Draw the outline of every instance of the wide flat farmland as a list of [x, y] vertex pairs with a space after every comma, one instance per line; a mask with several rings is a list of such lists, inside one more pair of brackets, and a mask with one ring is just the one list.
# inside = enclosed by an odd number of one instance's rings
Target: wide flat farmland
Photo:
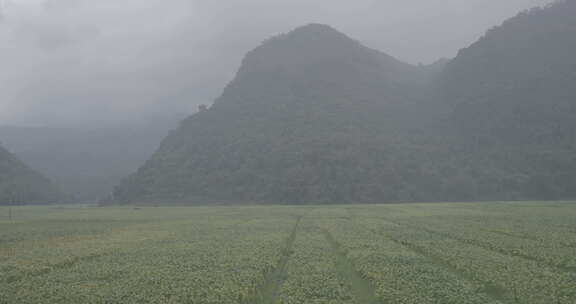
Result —
[[576, 304], [576, 202], [502, 202], [497, 203], [374, 205], [370, 206], [182, 207], [163, 208], [145, 207], [104, 208], [88, 207], [26, 207], [0, 208], [0, 304], [33, 303], [151, 303], [238, 304], [355, 303], [457, 304], [476, 303]]

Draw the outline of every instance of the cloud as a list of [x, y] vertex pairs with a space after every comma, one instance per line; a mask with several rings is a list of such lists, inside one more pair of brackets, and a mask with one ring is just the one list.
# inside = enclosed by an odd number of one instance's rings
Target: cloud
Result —
[[508, 0], [504, 3], [496, 0], [354, 0], [64, 0], [10, 0], [5, 3], [0, 34], [0, 124], [101, 124], [134, 123], [148, 120], [152, 117], [192, 112], [198, 104], [211, 102], [232, 77], [244, 53], [268, 37], [309, 22], [328, 23], [369, 45], [409, 62], [431, 62], [441, 57], [453, 56], [459, 48], [471, 43], [487, 29], [522, 9], [549, 2], [545, 0]]

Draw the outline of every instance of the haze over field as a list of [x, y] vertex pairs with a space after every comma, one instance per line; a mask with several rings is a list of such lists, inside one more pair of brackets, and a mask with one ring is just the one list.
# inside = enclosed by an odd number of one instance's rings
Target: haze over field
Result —
[[0, 0], [0, 304], [155, 303], [235, 304], [383, 304], [576, 304], [576, 7], [574, 0]]

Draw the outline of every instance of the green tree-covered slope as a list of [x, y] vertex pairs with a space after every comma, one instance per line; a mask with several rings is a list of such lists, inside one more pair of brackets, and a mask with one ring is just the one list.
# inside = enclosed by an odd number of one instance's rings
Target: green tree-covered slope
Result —
[[[556, 199], [576, 197], [576, 11], [576, 1], [558, 1], [547, 7], [530, 10], [510, 19], [500, 26], [492, 29], [481, 39], [469, 47], [460, 51], [459, 55], [447, 65], [443, 78], [443, 93], [454, 111], [455, 128], [461, 132], [467, 158], [473, 162], [468, 168], [475, 167], [473, 177], [483, 175], [484, 184], [492, 184], [492, 191], [496, 193], [506, 192], [512, 197], [531, 199]], [[491, 191], [476, 182], [476, 191], [482, 193]]]
[[46, 178], [29, 168], [4, 148], [0, 147], [0, 205], [15, 205], [38, 204], [45, 204], [61, 202], [64, 200], [64, 196], [54, 184]]

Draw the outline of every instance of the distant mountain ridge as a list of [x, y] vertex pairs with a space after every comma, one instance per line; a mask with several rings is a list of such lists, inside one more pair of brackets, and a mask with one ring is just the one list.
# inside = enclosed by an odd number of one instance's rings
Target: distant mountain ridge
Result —
[[403, 63], [386, 54], [368, 48], [326, 25], [311, 24], [268, 40], [247, 55], [237, 75], [211, 107], [187, 119], [164, 140], [160, 148], [146, 164], [116, 188], [112, 200], [118, 203], [161, 202], [202, 203], [213, 202], [316, 203], [381, 203], [385, 202], [541, 199], [576, 199], [576, 110], [576, 17], [576, 1], [561, 1], [550, 6], [520, 14], [492, 30], [476, 43], [461, 51], [455, 59], [430, 66], [415, 66]]

